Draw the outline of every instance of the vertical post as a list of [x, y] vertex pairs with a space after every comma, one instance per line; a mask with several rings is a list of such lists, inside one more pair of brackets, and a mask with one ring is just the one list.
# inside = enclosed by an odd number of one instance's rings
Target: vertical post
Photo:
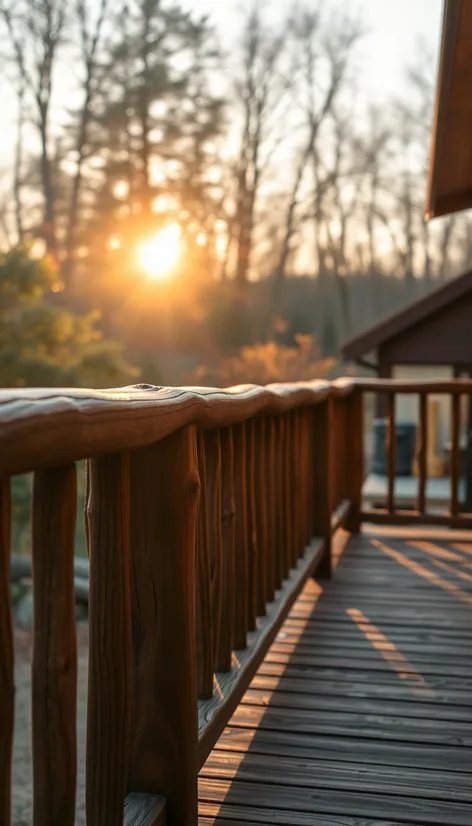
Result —
[[233, 647], [238, 650], [245, 649], [247, 642], [248, 618], [248, 605], [250, 598], [250, 585], [248, 565], [248, 553], [249, 549], [248, 532], [247, 459], [246, 432], [248, 427], [247, 422], [233, 428], [234, 478], [235, 527], [235, 593]]
[[346, 400], [346, 410], [347, 414], [344, 418], [344, 426], [345, 464], [343, 470], [347, 491], [347, 496], [351, 504], [350, 512], [346, 527], [350, 532], [355, 534], [359, 533], [361, 527], [362, 493], [364, 478], [364, 402], [362, 390], [356, 389]]
[[[197, 666], [197, 689], [199, 699], [210, 699], [213, 693], [214, 669], [212, 614], [210, 549], [209, 540], [207, 503], [206, 494], [207, 490], [206, 477], [205, 442], [202, 434], [198, 432], [197, 439], [198, 469], [200, 481], [200, 498], [199, 502], [196, 557], [196, 644]], [[139, 488], [142, 483], [138, 480], [135, 485], [133, 478], [132, 493], [132, 502], [134, 502], [134, 490]]]
[[258, 564], [257, 579], [257, 616], [264, 616], [266, 612], [266, 604], [268, 600], [268, 541], [267, 518], [267, 494], [266, 490], [267, 478], [267, 467], [266, 422], [265, 418], [261, 417], [255, 421], [255, 464], [254, 468], [255, 484], [255, 512], [257, 524], [257, 560]]
[[32, 670], [32, 711], [34, 822], [35, 826], [74, 826], [76, 794], [76, 726], [77, 652], [74, 581], [74, 554], [77, 499], [76, 468], [72, 465], [36, 472], [34, 478], [32, 518], [32, 548], [34, 604], [34, 636]]
[[418, 504], [417, 506], [419, 513], [424, 514], [426, 511], [426, 495], [427, 473], [427, 453], [428, 431], [428, 420], [427, 416], [428, 402], [428, 397], [426, 393], [421, 393], [419, 399], [419, 404], [420, 434], [419, 441], [418, 464], [419, 487], [418, 490]]
[[204, 432], [205, 452], [206, 485], [205, 496], [206, 505], [210, 556], [210, 573], [212, 618], [213, 656], [213, 668], [216, 669], [219, 649], [219, 638], [221, 626], [222, 606], [222, 579], [223, 575], [222, 552], [222, 493], [221, 486], [222, 468], [220, 431], [217, 429]]
[[460, 394], [455, 393], [452, 397], [452, 418], [451, 422], [452, 436], [451, 440], [452, 444], [451, 451], [451, 516], [457, 516], [459, 512], [459, 498], [460, 460], [460, 426], [461, 428]]
[[168, 826], [197, 826], [197, 806], [198, 740], [195, 617], [195, 551], [199, 490], [195, 426], [187, 426], [149, 448], [131, 454], [131, 519], [133, 542], [131, 563], [132, 603], [135, 671], [133, 693], [132, 749], [128, 790], [165, 795], [167, 801]]
[[277, 579], [280, 588], [288, 573], [286, 565], [286, 549], [285, 545], [286, 539], [285, 483], [284, 477], [285, 469], [285, 451], [286, 429], [286, 421], [284, 415], [279, 415], [276, 419], [276, 486], [277, 490], [276, 497], [276, 512], [277, 516], [276, 531], [276, 539]]
[[396, 446], [395, 408], [396, 395], [392, 390], [388, 397], [388, 414], [387, 437], [387, 472], [388, 480], [387, 509], [389, 514], [393, 514], [395, 510], [395, 486], [397, 465]]
[[232, 664], [232, 650], [235, 598], [235, 517], [233, 432], [231, 428], [226, 428], [220, 431], [221, 455], [221, 479], [222, 487], [221, 500], [222, 512], [221, 516], [222, 522], [222, 578], [221, 619], [218, 646], [216, 653], [216, 671], [227, 672], [231, 670]]
[[276, 498], [277, 488], [276, 476], [277, 472], [276, 459], [276, 424], [274, 415], [266, 418], [265, 427], [266, 474], [263, 486], [266, 498], [267, 540], [266, 574], [267, 580], [267, 602], [271, 602], [274, 598], [277, 587], [277, 566], [276, 562], [277, 552], [277, 502]]
[[284, 542], [285, 564], [286, 576], [289, 573], [293, 565], [293, 528], [292, 524], [293, 518], [293, 508], [294, 492], [292, 482], [292, 453], [293, 449], [292, 434], [292, 414], [289, 412], [284, 415], [284, 429], [285, 433], [284, 444], [283, 471], [284, 513]]
[[289, 424], [288, 424], [290, 436], [290, 472], [289, 477], [291, 508], [290, 522], [291, 534], [291, 540], [290, 544], [292, 556], [292, 567], [296, 567], [299, 556], [298, 518], [299, 510], [298, 483], [298, 431], [296, 410], [292, 410], [289, 414]]
[[89, 617], [90, 638], [89, 647], [89, 685], [87, 723], [86, 813], [88, 826], [117, 826], [122, 823], [124, 802], [127, 787], [130, 751], [131, 693], [131, 635], [129, 581], [129, 477], [128, 455], [121, 454], [102, 457], [89, 462], [90, 493], [88, 514], [90, 571]]
[[249, 594], [247, 604], [247, 622], [249, 631], [255, 630], [256, 624], [259, 589], [259, 543], [256, 510], [255, 484], [256, 464], [256, 419], [250, 419], [246, 424], [246, 503], [248, 562]]
[[315, 406], [313, 415], [314, 439], [314, 453], [313, 460], [315, 480], [315, 496], [314, 527], [315, 535], [323, 539], [323, 554], [317, 570], [317, 576], [324, 578], [330, 578], [332, 571], [331, 538], [331, 512], [330, 501], [331, 469], [332, 412], [332, 399], [328, 398]]
[[0, 823], [9, 826], [11, 818], [11, 769], [14, 717], [14, 671], [13, 630], [11, 604], [10, 562], [11, 501], [10, 494], [10, 479], [0, 481], [0, 704], [1, 714], [0, 737]]

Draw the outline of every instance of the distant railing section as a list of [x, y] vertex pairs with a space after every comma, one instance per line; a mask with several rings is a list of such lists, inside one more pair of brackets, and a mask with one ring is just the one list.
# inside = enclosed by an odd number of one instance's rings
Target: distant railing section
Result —
[[[447, 381], [425, 381], [415, 382], [388, 380], [365, 380], [356, 382], [357, 392], [387, 396], [387, 430], [386, 447], [387, 469], [387, 492], [385, 508], [364, 509], [361, 514], [362, 521], [386, 524], [422, 524], [441, 525], [457, 528], [472, 528], [472, 513], [466, 512], [460, 501], [461, 452], [460, 447], [461, 417], [461, 397], [466, 396], [472, 400], [472, 381], [468, 379], [458, 379]], [[451, 409], [451, 448], [448, 475], [450, 486], [450, 496], [449, 505], [443, 513], [429, 507], [427, 492], [428, 475], [427, 466], [428, 441], [434, 438], [434, 434], [428, 432], [428, 398], [440, 395], [449, 397]], [[412, 509], [398, 508], [396, 504], [396, 490], [397, 447], [395, 434], [396, 414], [396, 398], [404, 393], [418, 397], [419, 423], [419, 448], [417, 454], [418, 491], [415, 505]], [[472, 455], [468, 455], [468, 462], [472, 462]], [[467, 479], [466, 486], [472, 481]]]
[[10, 824], [14, 685], [13, 672], [13, 636], [10, 590], [10, 476], [33, 471], [32, 544], [34, 601], [33, 698], [32, 729], [35, 826], [73, 826], [75, 814], [77, 754], [76, 717], [77, 653], [74, 601], [74, 542], [76, 515], [76, 462], [87, 459], [85, 524], [90, 563], [89, 628], [89, 685], [87, 731], [86, 814], [88, 826], [127, 824], [193, 826], [197, 823], [197, 773], [231, 716], [308, 576], [331, 574], [331, 536], [338, 527], [357, 532], [362, 521], [417, 521], [431, 518], [426, 512], [424, 444], [419, 456], [420, 478], [418, 512], [405, 515], [394, 509], [395, 440], [389, 441], [389, 492], [386, 512], [363, 511], [363, 393], [388, 392], [391, 433], [394, 426], [394, 394], [420, 391], [422, 425], [426, 444], [425, 400], [427, 393], [449, 392], [453, 407], [451, 514], [444, 521], [458, 523], [458, 393], [472, 391], [470, 383], [428, 384], [415, 389], [404, 384], [341, 381], [260, 387], [248, 386], [226, 390], [140, 387], [109, 391], [67, 390], [0, 391], [0, 824]]

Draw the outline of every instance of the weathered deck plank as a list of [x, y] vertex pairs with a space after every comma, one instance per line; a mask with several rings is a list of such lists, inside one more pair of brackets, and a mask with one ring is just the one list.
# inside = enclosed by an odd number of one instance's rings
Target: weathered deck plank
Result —
[[202, 770], [199, 785], [200, 825], [273, 824], [296, 826], [394, 826], [401, 823], [464, 825], [472, 823], [472, 558], [451, 539], [430, 537], [423, 543], [417, 531], [404, 537], [375, 535], [351, 539], [331, 581], [320, 596], [318, 584], [307, 583], [237, 710]]

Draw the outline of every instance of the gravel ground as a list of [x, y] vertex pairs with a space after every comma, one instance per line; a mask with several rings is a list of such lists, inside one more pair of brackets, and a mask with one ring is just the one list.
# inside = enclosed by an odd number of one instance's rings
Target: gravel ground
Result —
[[[32, 794], [31, 720], [31, 654], [32, 632], [15, 628], [15, 728], [12, 775], [12, 826], [31, 826], [33, 819]], [[79, 670], [78, 687], [77, 727], [78, 747], [78, 773], [76, 826], [85, 826], [84, 798], [85, 784], [85, 743], [86, 721], [87, 671], [88, 650], [87, 645], [87, 627], [79, 627], [78, 632], [78, 666]]]

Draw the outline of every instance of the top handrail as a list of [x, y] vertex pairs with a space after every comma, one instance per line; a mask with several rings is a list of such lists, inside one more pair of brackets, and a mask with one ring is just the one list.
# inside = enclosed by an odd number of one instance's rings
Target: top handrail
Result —
[[347, 396], [356, 390], [367, 392], [472, 394], [472, 379], [455, 379], [438, 381], [342, 378], [332, 382], [322, 380], [261, 386], [244, 385], [223, 389], [204, 387], [161, 387], [142, 385], [103, 390], [74, 388], [18, 389], [0, 390], [0, 477], [30, 472], [42, 467], [66, 464], [99, 455], [130, 450], [153, 444], [184, 426], [193, 423], [203, 428], [217, 428], [236, 424], [257, 415], [280, 413], [299, 407], [315, 405], [330, 397]]
[[29, 472], [47, 466], [63, 465], [98, 455], [127, 451], [153, 444], [184, 426], [193, 423], [205, 428], [216, 428], [236, 424], [256, 415], [280, 413], [296, 408], [316, 404], [331, 395], [347, 396], [354, 388], [350, 382], [329, 383], [325, 380], [288, 384], [275, 384], [264, 387], [245, 385], [225, 389], [198, 387], [159, 387], [141, 385], [105, 390], [66, 388], [0, 390], [0, 476], [4, 477]]

